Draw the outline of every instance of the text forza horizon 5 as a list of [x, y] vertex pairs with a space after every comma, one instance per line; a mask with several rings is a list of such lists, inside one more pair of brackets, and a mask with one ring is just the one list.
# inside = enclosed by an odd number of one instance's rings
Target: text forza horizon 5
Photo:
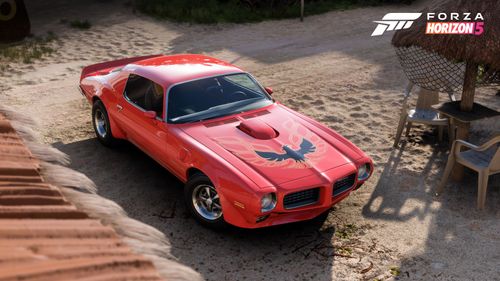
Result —
[[[484, 18], [481, 13], [477, 13], [474, 15], [471, 13], [435, 13], [431, 12], [426, 14], [426, 19], [425, 34], [460, 34], [481, 35], [484, 31]], [[371, 36], [379, 36], [383, 34], [387, 31], [406, 29], [410, 28], [412, 25], [414, 20], [418, 19], [423, 13], [387, 13], [382, 19], [382, 21], [373, 21], [378, 24]]]
[[[477, 13], [473, 19], [470, 13], [449, 13], [451, 14], [443, 13], [439, 13], [436, 15], [435, 13], [428, 13], [427, 18], [426, 29], [425, 34], [466, 34], [481, 35], [484, 31], [484, 19], [481, 13]], [[435, 19], [437, 15], [439, 21], [428, 21]]]

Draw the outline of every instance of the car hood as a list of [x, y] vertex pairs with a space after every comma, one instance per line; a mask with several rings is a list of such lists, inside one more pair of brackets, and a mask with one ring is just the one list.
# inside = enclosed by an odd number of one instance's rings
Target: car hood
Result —
[[279, 104], [274, 104], [263, 109], [214, 121], [208, 121], [192, 124], [184, 124], [183, 129], [187, 134], [213, 151], [251, 178], [256, 173], [263, 177], [271, 184], [276, 185], [315, 174], [319, 176], [324, 171], [352, 162], [362, 156], [358, 152], [346, 144], [346, 139], [340, 140], [333, 137], [324, 130], [310, 123], [292, 111]]

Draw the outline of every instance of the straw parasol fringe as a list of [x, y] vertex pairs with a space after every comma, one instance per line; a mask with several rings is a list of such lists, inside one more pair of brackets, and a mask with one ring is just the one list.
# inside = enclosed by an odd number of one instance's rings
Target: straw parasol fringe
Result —
[[62, 194], [81, 210], [93, 217], [101, 220], [104, 224], [112, 226], [115, 230], [134, 251], [143, 255], [151, 260], [162, 277], [168, 280], [191, 281], [204, 280], [199, 274], [190, 268], [179, 263], [175, 257], [170, 254], [171, 246], [166, 236], [161, 232], [153, 227], [128, 217], [125, 211], [117, 204], [96, 194], [97, 189], [94, 183], [83, 174], [58, 164], [69, 164], [69, 157], [60, 151], [48, 145], [39, 144], [40, 136], [32, 129], [37, 125], [34, 120], [5, 106], [0, 105], [0, 114], [4, 115], [10, 120], [12, 125], [23, 139], [28, 147], [32, 150], [33, 155], [40, 160], [41, 174], [47, 182], [61, 187]]
[[[397, 31], [392, 38], [392, 44], [397, 47], [401, 47], [418, 46], [428, 51], [435, 52], [452, 61], [463, 61], [472, 62], [481, 65], [488, 65], [493, 68], [500, 70], [500, 0], [447, 0], [445, 1], [439, 1], [435, 4], [422, 10], [423, 15], [413, 23], [411, 28]], [[429, 12], [437, 13], [444, 12], [448, 14], [452, 12], [461, 14], [465, 12], [470, 13], [473, 18], [477, 13], [481, 13], [484, 18], [484, 33], [480, 35], [431, 35], [425, 34], [427, 19], [426, 14]]]
[[[493, 69], [500, 70], [500, 16], [500, 0], [483, 0], [479, 1], [463, 0], [444, 0], [422, 10], [423, 16], [416, 20], [412, 28], [404, 30], [397, 31], [392, 39], [392, 44], [397, 47], [404, 47], [417, 46], [428, 51], [436, 53], [452, 61], [466, 61], [466, 68], [464, 78], [462, 97], [459, 108], [463, 111], [471, 111], [473, 107], [475, 88], [479, 65], [485, 65], [489, 70]], [[484, 32], [480, 35], [429, 35], [425, 33], [428, 12], [432, 12], [437, 14], [441, 12], [445, 13], [449, 16], [452, 12], [461, 14], [468, 13], [473, 17], [480, 12], [484, 20]]]
[[[97, 193], [97, 188], [93, 182], [88, 177], [83, 174], [66, 167], [58, 165], [47, 163], [41, 163], [41, 174], [47, 182], [53, 183], [55, 185], [67, 188], [71, 188], [77, 190], [81, 192], [90, 193]], [[78, 201], [74, 203], [77, 205]]]
[[69, 156], [62, 152], [50, 146], [39, 143], [42, 141], [39, 134], [32, 129], [38, 126], [37, 122], [30, 117], [17, 112], [8, 106], [2, 105], [0, 108], [0, 112], [8, 118], [15, 129], [16, 128], [17, 132], [23, 139], [33, 155], [37, 158], [43, 161], [65, 165], [70, 164]]
[[26, 144], [34, 156], [39, 159], [45, 161], [49, 163], [64, 165], [70, 165], [70, 160], [69, 156], [55, 148], [35, 142], [26, 142]]

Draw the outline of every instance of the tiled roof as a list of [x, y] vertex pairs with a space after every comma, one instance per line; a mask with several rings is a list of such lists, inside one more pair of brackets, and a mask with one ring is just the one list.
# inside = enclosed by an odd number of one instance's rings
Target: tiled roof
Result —
[[140, 255], [134, 254], [111, 227], [103, 225], [98, 219], [90, 218], [87, 213], [80, 210], [63, 196], [59, 188], [45, 182], [39, 172], [40, 161], [35, 158], [6, 118], [0, 114], [0, 281], [9, 280], [146, 280], [162, 280], [151, 261]]

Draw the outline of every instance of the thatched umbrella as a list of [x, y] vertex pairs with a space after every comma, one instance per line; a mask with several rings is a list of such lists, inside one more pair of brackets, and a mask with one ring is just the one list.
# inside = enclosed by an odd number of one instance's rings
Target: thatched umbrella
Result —
[[[422, 16], [414, 22], [413, 26], [409, 29], [397, 31], [392, 40], [392, 44], [397, 47], [404, 47], [417, 46], [427, 51], [436, 53], [451, 61], [457, 62], [466, 62], [462, 96], [460, 107], [461, 111], [471, 111], [473, 107], [475, 89], [478, 72], [478, 66], [481, 65], [488, 69], [494, 69], [500, 72], [500, 0], [445, 0], [435, 4], [422, 10]], [[438, 13], [445, 12], [449, 15], [450, 12], [459, 13], [460, 17], [465, 13], [470, 13], [473, 18], [477, 13], [481, 13], [484, 18], [484, 32], [480, 35], [433, 35], [425, 34], [427, 20], [426, 16], [428, 12]]]
[[[422, 10], [422, 16], [414, 22], [412, 27], [408, 29], [397, 31], [392, 40], [407, 76], [414, 83], [430, 90], [445, 91], [452, 94], [462, 88], [462, 95], [460, 103], [460, 111], [467, 113], [475, 108], [474, 103], [474, 96], [479, 66], [494, 73], [493, 77], [497, 78], [500, 71], [500, 0], [444, 0]], [[480, 35], [433, 35], [425, 34], [428, 12], [435, 13], [436, 17], [439, 13], [459, 13], [460, 17], [465, 13], [469, 13], [474, 17], [478, 12], [484, 17], [484, 32]], [[469, 124], [450, 119], [457, 127], [456, 137], [460, 139], [467, 139], [468, 135]], [[452, 176], [456, 179], [460, 179], [463, 175], [463, 167], [456, 164]]]

